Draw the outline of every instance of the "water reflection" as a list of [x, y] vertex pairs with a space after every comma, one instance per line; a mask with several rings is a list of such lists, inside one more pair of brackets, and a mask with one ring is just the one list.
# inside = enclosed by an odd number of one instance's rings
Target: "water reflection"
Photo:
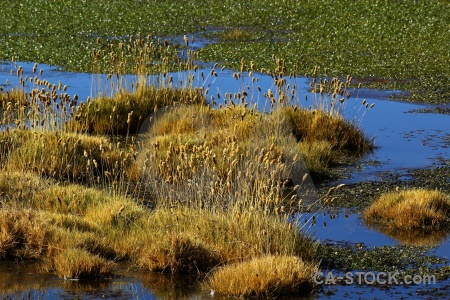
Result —
[[377, 230], [386, 235], [393, 238], [399, 242], [404, 245], [415, 246], [429, 246], [434, 247], [439, 245], [448, 238], [450, 234], [447, 230], [433, 231], [426, 232], [419, 230], [397, 230], [389, 228], [376, 226], [378, 227], [370, 227]]

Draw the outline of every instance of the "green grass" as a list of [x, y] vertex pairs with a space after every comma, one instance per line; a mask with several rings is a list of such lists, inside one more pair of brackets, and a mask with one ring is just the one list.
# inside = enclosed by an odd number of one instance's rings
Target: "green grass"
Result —
[[219, 61], [228, 67], [238, 68], [241, 58], [255, 61], [257, 68], [273, 66], [270, 58], [272, 54], [286, 59], [288, 70], [298, 61], [300, 74], [304, 74], [316, 65], [330, 68], [332, 75], [348, 74], [360, 78], [371, 86], [393, 89], [404, 89], [411, 93], [410, 101], [449, 102], [449, 92], [448, 88], [449, 74], [448, 63], [450, 56], [447, 46], [450, 41], [447, 18], [450, 13], [450, 4], [445, 1], [411, 3], [404, 1], [385, 2], [329, 0], [319, 2], [305, 2], [300, 5], [272, 0], [263, 0], [256, 5], [248, 1], [188, 1], [181, 4], [177, 1], [144, 2], [127, 0], [114, 1], [58, 1], [30, 0], [26, 2], [9, 2], [3, 6], [0, 15], [5, 25], [0, 30], [0, 59], [9, 59], [14, 56], [21, 61], [33, 61], [61, 66], [68, 70], [91, 71], [91, 49], [96, 47], [96, 40], [99, 36], [105, 49], [112, 37], [127, 37], [130, 33], [159, 36], [178, 35], [187, 33], [204, 32], [210, 27], [221, 28], [226, 32], [214, 34], [224, 41], [207, 47], [201, 53], [202, 60]]

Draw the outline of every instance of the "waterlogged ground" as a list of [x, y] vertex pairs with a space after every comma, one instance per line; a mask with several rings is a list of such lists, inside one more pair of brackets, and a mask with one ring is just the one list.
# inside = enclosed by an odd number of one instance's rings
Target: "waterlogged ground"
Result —
[[[335, 285], [322, 285], [311, 298], [348, 298], [352, 299], [413, 297], [425, 299], [447, 297], [446, 290], [450, 285], [448, 277], [450, 268], [440, 268], [449, 265], [450, 241], [448, 234], [403, 237], [364, 226], [359, 214], [378, 194], [396, 187], [420, 186], [439, 187], [450, 193], [449, 169], [450, 145], [450, 115], [443, 113], [447, 108], [390, 101], [385, 99], [396, 91], [378, 91], [361, 88], [353, 93], [346, 101], [345, 117], [359, 123], [369, 136], [374, 138], [378, 148], [371, 154], [349, 165], [338, 166], [335, 173], [336, 179], [316, 187], [319, 193], [326, 193], [328, 186], [344, 183], [348, 184], [338, 191], [338, 200], [317, 212], [305, 212], [297, 217], [306, 222], [303, 228], [316, 237], [322, 243], [322, 271], [332, 271], [338, 277], [345, 269], [354, 270], [395, 269], [413, 272], [420, 269], [423, 274], [435, 275], [438, 279], [436, 285], [347, 285], [340, 282]], [[92, 299], [115, 298], [119, 299], [140, 298], [177, 299], [198, 297], [220, 299], [201, 288], [200, 279], [175, 278], [170, 276], [127, 269], [122, 265], [113, 279], [105, 281], [65, 281], [51, 276], [39, 275], [35, 265], [2, 263], [0, 265], [0, 288], [6, 296], [17, 298], [38, 297], [45, 299], [88, 298]], [[208, 101], [213, 96], [219, 105], [225, 94], [247, 91], [249, 104], [255, 104], [262, 110], [268, 110], [270, 106], [263, 94], [269, 89], [274, 90], [272, 77], [254, 74], [255, 82], [245, 73], [238, 79], [233, 78], [233, 71], [216, 67], [217, 77], [211, 75], [211, 65], [194, 73], [194, 85], [209, 88]], [[67, 85], [67, 93], [78, 96], [82, 102], [89, 96], [94, 97], [99, 93], [112, 94], [109, 82], [104, 75], [63, 72], [59, 68], [40, 64], [38, 70], [42, 69], [42, 75], [37, 75], [51, 83]], [[0, 67], [0, 86], [6, 90], [19, 85], [15, 73], [16, 67], [22, 66], [25, 76], [34, 77], [32, 63], [2, 63]], [[298, 86], [296, 98], [306, 108], [320, 100], [309, 92], [309, 78], [288, 79], [289, 84]], [[367, 111], [360, 105], [364, 99], [370, 104], [376, 105]], [[184, 78], [185, 74], [173, 73], [174, 78]], [[413, 246], [426, 244], [426, 248]], [[128, 76], [127, 81], [132, 82], [133, 78]]]

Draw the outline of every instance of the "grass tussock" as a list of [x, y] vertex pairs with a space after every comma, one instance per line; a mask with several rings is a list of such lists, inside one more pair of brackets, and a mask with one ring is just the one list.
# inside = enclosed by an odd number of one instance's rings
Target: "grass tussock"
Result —
[[276, 295], [291, 295], [306, 294], [312, 291], [313, 287], [312, 279], [314, 274], [319, 268], [316, 264], [305, 262], [300, 258], [293, 256], [264, 256], [239, 263], [228, 265], [217, 270], [211, 275], [210, 282], [211, 287], [216, 293], [240, 298], [247, 297], [270, 297]]
[[114, 144], [106, 137], [70, 133], [24, 130], [14, 130], [4, 133], [1, 143], [5, 150], [2, 161], [6, 170], [26, 172], [33, 172], [40, 175], [57, 179], [61, 181], [76, 182], [88, 182], [93, 183], [98, 182], [100, 178], [104, 178], [108, 181], [125, 175], [126, 169], [133, 164], [134, 158], [132, 148], [121, 147], [120, 144]]
[[[202, 271], [209, 270], [220, 264], [244, 260], [270, 254], [294, 255], [303, 257], [307, 261], [313, 261], [316, 245], [312, 239], [299, 231], [282, 217], [255, 211], [242, 213], [219, 210], [215, 211], [190, 208], [180, 208], [176, 209], [160, 209], [149, 215], [138, 234], [140, 235], [143, 250], [137, 254], [140, 264], [151, 270], [186, 271]], [[140, 231], [145, 228], [148, 233]], [[162, 227], [166, 230], [157, 230]]]
[[365, 210], [364, 215], [364, 221], [370, 224], [375, 224], [393, 229], [406, 230], [418, 229], [428, 231], [440, 229], [448, 226], [450, 213], [450, 200], [449, 196], [436, 190], [415, 189], [390, 192], [384, 194]]
[[326, 140], [320, 140], [322, 141], [302, 142], [298, 143], [299, 150], [302, 155], [305, 164], [311, 176], [316, 179], [320, 179], [321, 177], [325, 177], [328, 173], [329, 167], [334, 160], [337, 154], [333, 150], [332, 145]]
[[346, 120], [340, 115], [331, 115], [321, 110], [317, 110], [293, 109], [289, 108], [285, 110], [286, 118], [293, 129], [293, 133], [299, 141], [310, 143], [316, 143], [325, 141], [329, 143], [334, 150], [345, 150], [351, 153], [364, 153], [373, 148], [373, 143], [364, 134], [359, 127], [355, 124]]
[[[142, 157], [137, 159], [143, 162], [143, 177], [158, 186], [155, 191], [158, 197], [172, 203], [185, 202], [221, 207], [233, 206], [238, 202], [245, 206], [264, 207], [269, 210], [278, 209], [281, 213], [281, 203], [291, 201], [290, 197], [300, 189], [307, 171], [297, 147], [297, 143], [291, 134], [289, 126], [286, 121], [276, 115], [266, 115], [241, 106], [223, 108], [218, 110], [190, 106], [175, 108], [160, 117], [150, 129], [147, 144]], [[195, 188], [197, 185], [206, 187], [202, 189]], [[193, 195], [188, 200], [184, 195]], [[158, 182], [169, 183], [159, 186]]]
[[40, 214], [28, 209], [18, 210], [1, 209], [0, 212], [0, 259], [39, 259], [46, 251], [48, 243], [51, 237], [51, 230], [42, 226], [41, 221]]
[[177, 88], [158, 88], [152, 86], [148, 87], [140, 87], [137, 91], [131, 92], [124, 91], [119, 93], [113, 97], [108, 97], [104, 96], [96, 98], [95, 101], [90, 101], [85, 105], [78, 106], [73, 120], [70, 120], [66, 126], [69, 130], [78, 132], [105, 135], [125, 135], [138, 133], [140, 128], [148, 117], [158, 109], [179, 104], [201, 104], [205, 103], [205, 97], [201, 89]]
[[97, 255], [94, 255], [84, 250], [78, 249], [67, 249], [62, 251], [58, 251], [57, 255], [52, 256], [51, 262], [47, 262], [45, 266], [52, 266], [55, 274], [61, 278], [74, 279], [81, 279], [109, 277], [112, 273], [112, 264], [107, 262], [105, 259]]

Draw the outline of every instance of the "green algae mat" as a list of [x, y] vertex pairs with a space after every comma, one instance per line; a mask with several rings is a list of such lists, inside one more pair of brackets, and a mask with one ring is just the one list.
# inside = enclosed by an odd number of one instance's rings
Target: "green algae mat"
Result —
[[365, 86], [387, 89], [400, 89], [405, 91], [400, 97], [409, 101], [436, 103], [450, 102], [450, 52], [448, 48], [450, 41], [450, 3], [446, 1], [356, 1], [333, 0], [315, 1], [281, 1], [277, 0], [247, 1], [214, 1], [210, 0], [176, 1], [134, 1], [128, 0], [106, 1], [67, 0], [63, 1], [37, 0], [22, 1], [3, 1], [0, 15], [3, 26], [0, 27], [0, 60], [32, 61], [60, 66], [66, 70], [90, 72], [92, 68], [91, 50], [97, 46], [97, 38], [102, 39], [102, 45], [107, 46], [109, 39], [126, 38], [139, 32], [144, 36], [164, 37], [187, 34], [201, 34], [215, 41], [200, 50], [201, 60], [219, 62], [226, 67], [239, 68], [242, 58], [249, 62], [253, 60], [258, 68], [273, 68], [272, 54], [285, 60], [287, 69], [292, 70], [296, 65], [298, 74], [302, 75], [317, 66], [330, 68], [330, 75], [351, 75]]

